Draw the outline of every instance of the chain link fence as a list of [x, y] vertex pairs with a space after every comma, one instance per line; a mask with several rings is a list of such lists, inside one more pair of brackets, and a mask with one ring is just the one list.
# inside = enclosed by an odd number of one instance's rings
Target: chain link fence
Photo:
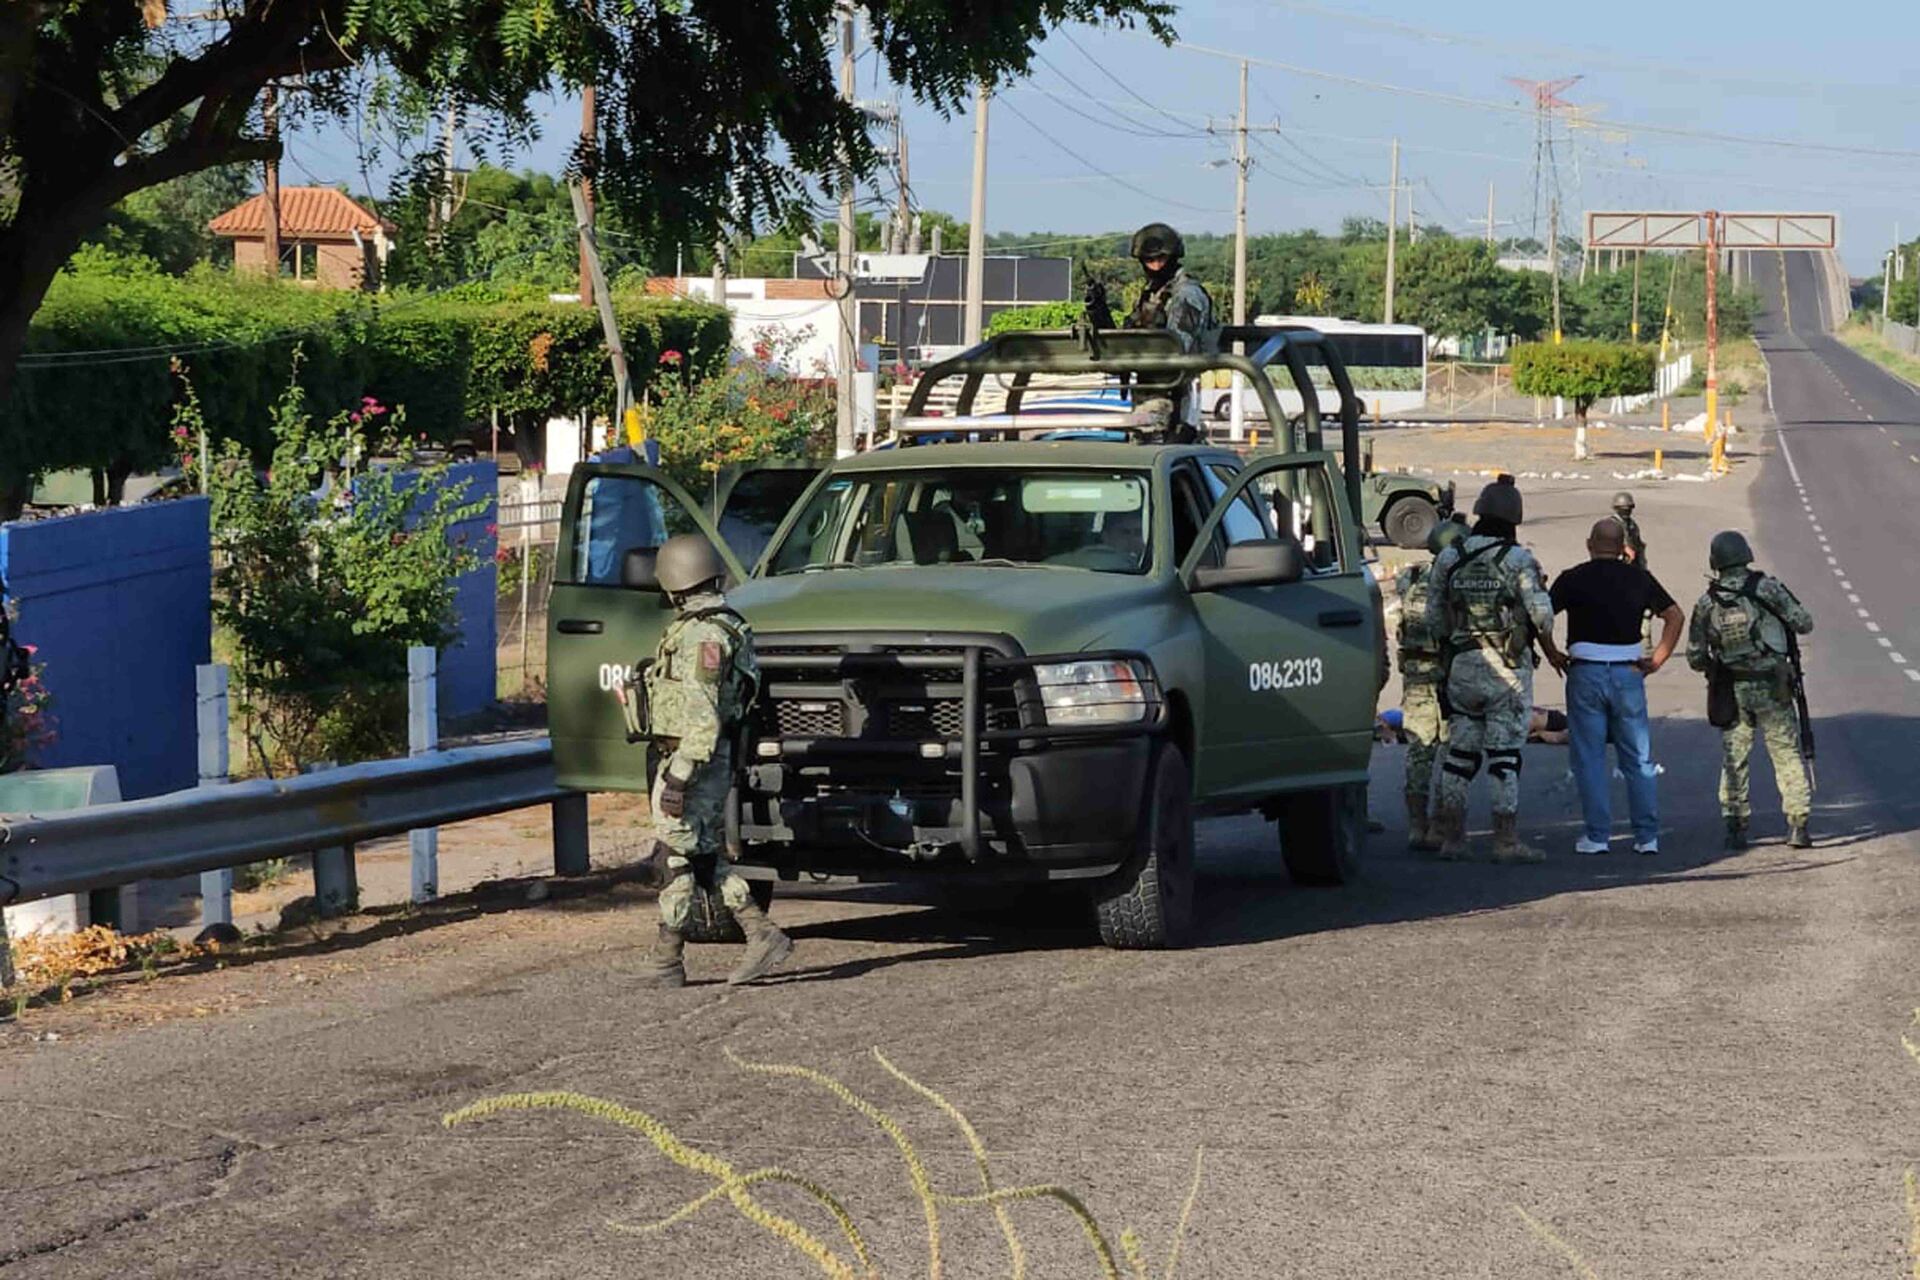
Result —
[[500, 501], [498, 528], [497, 662], [498, 696], [504, 701], [545, 701], [546, 612], [556, 564], [562, 499], [529, 487]]

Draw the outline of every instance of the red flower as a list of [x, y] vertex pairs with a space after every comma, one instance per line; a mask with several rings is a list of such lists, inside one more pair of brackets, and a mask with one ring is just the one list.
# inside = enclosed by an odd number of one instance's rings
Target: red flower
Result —
[[679, 350], [669, 349], [662, 352], [659, 358], [659, 364], [669, 366], [677, 366], [682, 362], [683, 356]]

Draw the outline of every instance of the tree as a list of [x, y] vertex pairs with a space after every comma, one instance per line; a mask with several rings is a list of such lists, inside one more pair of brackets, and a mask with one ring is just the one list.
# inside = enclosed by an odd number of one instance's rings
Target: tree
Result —
[[1512, 357], [1514, 389], [1525, 395], [1564, 397], [1573, 403], [1576, 421], [1574, 458], [1587, 459], [1586, 426], [1587, 412], [1597, 398], [1650, 392], [1654, 386], [1654, 351], [1647, 346], [1587, 341], [1559, 343], [1528, 343], [1513, 348]]
[[1461, 338], [1498, 326], [1506, 284], [1492, 248], [1479, 240], [1462, 240], [1431, 234], [1406, 248], [1397, 284], [1399, 320], [1423, 326], [1432, 336]]
[[[593, 83], [599, 95], [599, 136], [576, 148], [573, 162], [649, 241], [709, 243], [723, 223], [745, 229], [803, 215], [813, 203], [808, 179], [848, 166], [864, 176], [878, 159], [859, 110], [840, 99], [826, 44], [835, 30], [827, 0], [675, 0], [478, 0], [235, 0], [206, 14], [169, 13], [168, 0], [17, 0], [0, 6], [0, 405], [8, 396], [30, 318], [64, 260], [127, 197], [189, 174], [278, 157], [281, 147], [264, 129], [261, 91], [279, 83], [283, 129], [391, 104], [421, 119], [452, 104], [476, 130], [511, 142], [530, 136], [541, 96]], [[1012, 0], [986, 7], [946, 0], [860, 0], [866, 31], [892, 79], [918, 100], [944, 112], [964, 108], [977, 81], [997, 83], [1028, 74], [1036, 47], [1051, 27], [1074, 21], [1140, 25], [1171, 40], [1167, 0]], [[30, 476], [0, 476], [16, 505]]]

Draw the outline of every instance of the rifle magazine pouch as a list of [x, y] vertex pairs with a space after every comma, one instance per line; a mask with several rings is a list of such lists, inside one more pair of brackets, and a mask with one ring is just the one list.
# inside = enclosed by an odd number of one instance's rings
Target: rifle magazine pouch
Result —
[[1740, 718], [1732, 673], [1723, 666], [1716, 666], [1708, 677], [1707, 717], [1710, 724], [1716, 728], [1726, 729], [1734, 726]]

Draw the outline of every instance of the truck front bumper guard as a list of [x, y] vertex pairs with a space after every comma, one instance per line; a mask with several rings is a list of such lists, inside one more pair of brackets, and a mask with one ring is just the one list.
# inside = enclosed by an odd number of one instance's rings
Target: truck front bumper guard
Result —
[[[784, 673], [804, 673], [816, 680], [829, 677], [850, 681], [881, 674], [923, 673], [926, 677], [959, 674], [961, 709], [959, 734], [824, 736], [757, 735], [747, 743], [747, 763], [803, 763], [894, 758], [958, 763], [960, 795], [960, 849], [970, 863], [982, 858], [980, 792], [983, 757], [1159, 734], [1170, 721], [1169, 707], [1150, 659], [1140, 651], [1110, 650], [1011, 656], [976, 643], [950, 651], [924, 652], [851, 651], [838, 653], [764, 653], [757, 658], [771, 685]], [[1074, 682], [1043, 682], [1038, 668], [1083, 663], [1124, 664], [1140, 694], [1122, 701], [1141, 710], [1137, 719], [1093, 724], [1049, 724], [1044, 689]], [[985, 691], [989, 682], [1012, 686], [1019, 726], [987, 727]]]

